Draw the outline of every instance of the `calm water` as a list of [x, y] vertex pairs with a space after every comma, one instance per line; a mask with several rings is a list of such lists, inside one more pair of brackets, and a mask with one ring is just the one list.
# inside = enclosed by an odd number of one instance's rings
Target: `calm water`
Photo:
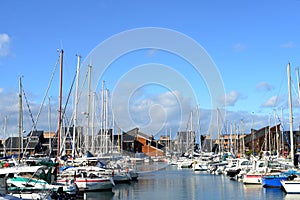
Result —
[[112, 192], [103, 192], [87, 193], [85, 197], [89, 199], [117, 200], [118, 199], [141, 199], [146, 200], [170, 199], [174, 200], [179, 199], [247, 199], [251, 200], [269, 199], [273, 200], [280, 199], [300, 199], [300, 195], [287, 195], [279, 189], [267, 189], [254, 185], [246, 185], [229, 179], [225, 176], [217, 176], [199, 172], [195, 172], [190, 169], [186, 169], [178, 170], [176, 166], [168, 166], [162, 169], [153, 171], [151, 170], [146, 170], [147, 172], [140, 174], [138, 182], [133, 182], [129, 184], [118, 184], [114, 187]]

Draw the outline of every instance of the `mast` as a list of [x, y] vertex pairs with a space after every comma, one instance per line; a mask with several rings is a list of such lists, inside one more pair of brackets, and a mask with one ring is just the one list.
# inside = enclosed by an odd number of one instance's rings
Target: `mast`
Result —
[[105, 152], [107, 155], [108, 151], [108, 89], [106, 89], [105, 92]]
[[78, 96], [78, 88], [79, 80], [80, 66], [80, 62], [81, 56], [79, 55], [77, 55], [77, 65], [76, 76], [76, 80], [75, 97], [74, 114], [74, 122], [73, 131], [73, 135], [72, 140], [73, 138], [72, 145], [72, 157], [75, 158], [75, 150], [76, 146], [75, 148], [76, 139], [77, 117], [77, 112]]
[[245, 139], [244, 125], [244, 120], [243, 119], [241, 120], [242, 126], [242, 155], [244, 158], [245, 154], [245, 142], [244, 137]]
[[4, 156], [6, 156], [6, 144], [5, 140], [6, 142], [6, 137], [7, 123], [7, 116], [5, 116], [4, 121], [4, 146], [3, 144], [4, 148]]
[[48, 99], [48, 129], [49, 143], [49, 158], [50, 156], [52, 151], [51, 142], [50, 132], [51, 130], [51, 111], [50, 96]]
[[58, 119], [58, 123], [57, 142], [57, 156], [59, 159], [60, 155], [60, 149], [61, 143], [60, 145], [61, 139], [61, 131], [62, 115], [62, 89], [63, 73], [63, 50], [61, 50], [60, 53], [60, 75], [59, 92], [59, 100]]
[[269, 113], [269, 133], [268, 137], [269, 141], [269, 150], [271, 154], [272, 151], [271, 137], [271, 113]]
[[114, 113], [112, 113], [112, 130], [111, 145], [111, 152], [112, 156], [114, 153], [113, 148], [114, 150], [114, 130], [115, 124], [114, 117]]
[[[95, 122], [94, 124], [95, 116], [95, 92], [93, 93], [92, 106], [93, 106], [92, 109], [92, 146], [91, 148], [93, 153], [95, 153], [95, 143], [94, 132], [94, 128]], [[99, 141], [98, 139], [97, 137], [97, 141]]]
[[[281, 130], [281, 153], [283, 153], [284, 149], [284, 141], [283, 130]], [[281, 106], [281, 125], [283, 125], [283, 109]]]
[[[19, 133], [19, 142], [18, 146], [19, 152], [18, 159], [20, 162], [21, 154], [22, 152], [23, 154], [23, 147], [22, 136], [23, 122], [23, 118], [22, 101], [22, 84], [21, 75], [19, 78], [19, 127], [18, 125]], [[22, 147], [22, 151], [21, 149]]]
[[300, 104], [300, 89], [299, 76], [299, 68], [296, 68], [297, 84], [298, 88], [297, 86], [298, 90], [298, 101]]
[[172, 138], [171, 140], [172, 136], [171, 133], [172, 135], [172, 129], [170, 126], [169, 132], [170, 136], [169, 137], [169, 152], [171, 156], [172, 154], [172, 145], [171, 147], [172, 143]]
[[275, 127], [276, 125], [275, 129], [276, 135], [275, 133], [276, 137], [276, 153], [278, 157], [279, 155], [279, 147], [280, 149], [279, 144], [279, 136], [277, 123], [276, 114], [276, 109], [274, 109], [274, 113]]
[[219, 111], [217, 108], [217, 126], [218, 140], [219, 145], [218, 146], [219, 151], [219, 155], [221, 155], [221, 142], [220, 135], [219, 120]]
[[191, 120], [190, 124], [191, 122], [190, 127], [191, 125], [190, 138], [192, 146], [192, 156], [194, 153], [194, 142], [193, 127], [193, 113], [191, 110], [190, 116]]
[[91, 83], [91, 71], [92, 67], [90, 64], [88, 67], [88, 96], [87, 111], [87, 132], [85, 136], [86, 136], [85, 139], [86, 149], [88, 150], [90, 148], [89, 145], [89, 132], [90, 116], [90, 105], [91, 91], [90, 87]]
[[292, 99], [291, 86], [291, 82], [290, 67], [290, 63], [288, 63], [287, 68], [288, 84], [289, 103], [289, 112], [290, 110], [289, 114], [290, 128], [290, 137], [291, 153], [291, 158], [293, 161], [294, 157], [294, 143], [293, 139], [294, 141], [293, 134], [293, 120], [292, 103]]
[[121, 153], [120, 148], [121, 144], [120, 146], [120, 128], [118, 126], [118, 134], [117, 132], [118, 136], [118, 153], [120, 154]]
[[252, 141], [252, 153], [254, 156], [255, 150], [254, 135], [255, 131], [254, 133], [254, 126], [253, 128], [254, 124], [254, 121], [253, 116], [254, 112], [252, 112], [252, 123], [251, 127]]
[[103, 140], [104, 136], [103, 138], [104, 130], [103, 132], [104, 126], [104, 107], [105, 109], [104, 104], [104, 83], [106, 82], [102, 81], [102, 87], [101, 96], [102, 102], [101, 100], [102, 105], [101, 105], [102, 107], [100, 117], [101, 115], [100, 122], [100, 128], [101, 126], [100, 132], [100, 136], [101, 140], [100, 143], [101, 155], [102, 155], [104, 150], [103, 147]]
[[[198, 116], [197, 125], [197, 131], [199, 135], [199, 150], [201, 153], [202, 149], [201, 137], [200, 124], [200, 113], [198, 105], [197, 108], [197, 118]], [[171, 140], [171, 135], [170, 137]], [[171, 134], [171, 132], [169, 133]]]

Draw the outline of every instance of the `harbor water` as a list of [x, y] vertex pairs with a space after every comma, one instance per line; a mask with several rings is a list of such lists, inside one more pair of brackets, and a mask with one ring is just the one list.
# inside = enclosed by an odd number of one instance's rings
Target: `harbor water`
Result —
[[118, 184], [113, 188], [112, 192], [91, 192], [84, 195], [84, 199], [103, 199], [108, 200], [127, 199], [131, 200], [135, 199], [137, 200], [141, 199], [145, 200], [149, 199], [162, 199], [166, 200], [189, 199], [240, 199], [251, 200], [270, 199], [274, 200], [285, 199], [300, 199], [300, 195], [294, 194], [296, 195], [285, 194], [280, 188], [264, 188], [260, 185], [244, 185], [243, 183], [231, 180], [224, 175], [214, 175], [204, 172], [196, 172], [191, 169], [177, 169], [177, 166], [165, 165], [159, 165], [154, 166], [148, 165], [148, 167], [141, 171], [137, 182]]

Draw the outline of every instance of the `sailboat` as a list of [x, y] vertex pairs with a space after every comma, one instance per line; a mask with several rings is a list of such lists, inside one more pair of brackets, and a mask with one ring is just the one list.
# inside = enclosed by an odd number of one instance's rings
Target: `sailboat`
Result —
[[[288, 82], [289, 100], [289, 107], [290, 131], [290, 135], [291, 153], [291, 158], [294, 159], [294, 147], [293, 128], [293, 119], [292, 104], [291, 85], [290, 65], [290, 64], [291, 63], [288, 63], [287, 68]], [[300, 194], [300, 178], [296, 176], [293, 176], [293, 177], [287, 180], [282, 180], [280, 181], [283, 188], [286, 193], [291, 194], [289, 193], [296, 194]]]
[[52, 176], [55, 166], [47, 166], [43, 165], [35, 166], [29, 166], [25, 165], [23, 166], [18, 166], [3, 168], [1, 168], [0, 173], [0, 177], [6, 179], [7, 188], [7, 192], [16, 194], [25, 193], [31, 193], [42, 194], [52, 192], [59, 192], [64, 193], [70, 195], [76, 195], [77, 191], [78, 191], [77, 187], [74, 183], [69, 185], [59, 184], [50, 180], [55, 178]]

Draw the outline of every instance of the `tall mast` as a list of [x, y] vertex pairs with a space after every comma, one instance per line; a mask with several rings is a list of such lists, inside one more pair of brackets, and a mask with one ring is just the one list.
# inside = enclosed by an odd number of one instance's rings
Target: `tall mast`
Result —
[[[200, 125], [200, 114], [199, 107], [197, 104], [197, 131], [199, 135], [199, 149], [201, 153], [201, 140]], [[171, 139], [171, 129], [170, 131], [170, 141]]]
[[300, 89], [299, 76], [299, 68], [296, 68], [296, 74], [297, 80], [297, 84], [298, 88], [297, 86], [298, 90], [298, 101], [300, 104]]
[[63, 50], [61, 50], [60, 53], [60, 75], [59, 92], [59, 106], [58, 113], [59, 111], [58, 118], [58, 126], [57, 139], [57, 157], [60, 157], [60, 152], [61, 132], [62, 115], [62, 90], [63, 74]]
[[242, 126], [242, 154], [243, 158], [245, 154], [245, 144], [244, 139], [245, 135], [244, 130], [244, 120], [243, 119], [241, 120]]
[[[19, 127], [18, 125], [19, 133], [19, 145], [18, 143], [19, 151], [18, 159], [20, 162], [21, 154], [21, 153], [23, 151], [22, 133], [23, 125], [23, 118], [22, 101], [22, 84], [21, 75], [19, 78]], [[22, 149], [22, 151], [21, 151], [21, 147]]]
[[[93, 102], [92, 106], [93, 104], [92, 111], [92, 141], [91, 139], [92, 143], [92, 147], [91, 148], [93, 153], [95, 153], [95, 143], [94, 132], [94, 128], [95, 112], [95, 91], [93, 94], [92, 104]], [[98, 137], [97, 140], [98, 141], [99, 141]]]
[[79, 81], [80, 65], [80, 57], [81, 59], [80, 55], [77, 55], [77, 65], [76, 76], [76, 80], [75, 97], [74, 114], [74, 122], [73, 131], [73, 135], [72, 140], [73, 138], [72, 145], [72, 157], [75, 158], [75, 152], [76, 144], [75, 146], [76, 140], [76, 135], [77, 119], [77, 112], [78, 96], [78, 87]]
[[4, 121], [4, 146], [3, 144], [4, 148], [4, 156], [6, 156], [6, 144], [5, 140], [6, 142], [6, 137], [7, 123], [7, 116], [5, 116]]
[[101, 107], [102, 105], [101, 114], [100, 124], [101, 130], [100, 128], [100, 133], [101, 143], [100, 141], [101, 155], [102, 155], [104, 150], [103, 147], [104, 145], [103, 140], [104, 136], [103, 138], [104, 130], [103, 131], [104, 127], [104, 120], [105, 116], [104, 111], [105, 113], [104, 109], [105, 111], [104, 100], [104, 83], [105, 83], [103, 80], [102, 85], [102, 89], [101, 94], [102, 102], [100, 103], [102, 103]]
[[217, 126], [218, 140], [218, 144], [219, 142], [218, 147], [219, 151], [218, 154], [221, 155], [221, 144], [220, 135], [219, 120], [219, 111], [217, 107]]
[[193, 112], [192, 110], [190, 114], [191, 122], [190, 121], [191, 125], [190, 123], [191, 128], [190, 135], [190, 140], [192, 141], [190, 141], [192, 145], [192, 156], [194, 153], [194, 141], [193, 126]]
[[275, 133], [276, 137], [276, 153], [278, 157], [279, 155], [279, 136], [277, 123], [276, 114], [276, 109], [274, 109], [274, 113], [275, 127], [276, 125], [275, 129], [276, 135]]
[[288, 84], [289, 103], [289, 112], [290, 110], [289, 114], [290, 128], [290, 136], [291, 152], [291, 158], [293, 161], [294, 157], [294, 149], [293, 132], [293, 118], [292, 105], [292, 101], [291, 84], [291, 80], [290, 67], [290, 63], [288, 63], [287, 68]]
[[108, 151], [108, 89], [106, 89], [105, 92], [105, 152], [107, 155]]
[[49, 143], [49, 158], [50, 156], [52, 151], [51, 142], [50, 132], [51, 130], [51, 111], [50, 96], [48, 99], [48, 129]]
[[[284, 148], [284, 142], [283, 129], [281, 132], [281, 149], [283, 152]], [[281, 106], [281, 125], [283, 125], [283, 109]], [[282, 151], [281, 153], [283, 153]]]
[[268, 143], [270, 153], [272, 150], [271, 145], [272, 147], [271, 142], [271, 116], [269, 112], [269, 121], [268, 136]]
[[87, 112], [87, 127], [86, 131], [87, 131], [85, 139], [86, 149], [87, 151], [90, 147], [89, 146], [89, 135], [90, 113], [90, 107], [91, 91], [90, 87], [91, 83], [91, 71], [92, 67], [90, 64], [88, 67], [88, 95]]

